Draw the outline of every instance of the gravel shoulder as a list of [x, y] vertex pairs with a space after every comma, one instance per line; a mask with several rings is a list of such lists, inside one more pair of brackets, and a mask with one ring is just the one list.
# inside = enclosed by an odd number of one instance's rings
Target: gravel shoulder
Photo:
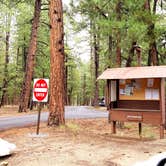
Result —
[[55, 127], [47, 127], [45, 122], [41, 124], [40, 133], [46, 136], [41, 137], [31, 137], [30, 135], [36, 132], [36, 127], [29, 127], [9, 130], [0, 132], [0, 137], [4, 139], [17, 145], [17, 149], [16, 153], [9, 157], [0, 159], [0, 163], [3, 161], [7, 161], [9, 166], [32, 166], [46, 166], [44, 165], [53, 166], [112, 166], [132, 166], [135, 162], [147, 159], [151, 156], [166, 151], [166, 139], [160, 140], [158, 131], [159, 132], [157, 127], [149, 126], [144, 125], [143, 132], [143, 137], [141, 140], [138, 136], [137, 124], [133, 123], [132, 125], [125, 122], [125, 129], [119, 129], [116, 135], [111, 134], [111, 127], [108, 123], [106, 118], [97, 119], [87, 119], [67, 120], [65, 126]]

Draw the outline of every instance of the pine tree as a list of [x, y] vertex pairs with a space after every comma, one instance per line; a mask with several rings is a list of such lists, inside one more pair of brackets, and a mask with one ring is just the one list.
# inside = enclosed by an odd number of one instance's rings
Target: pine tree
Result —
[[29, 97], [30, 99], [31, 86], [32, 76], [33, 78], [34, 66], [35, 58], [37, 46], [37, 36], [39, 24], [39, 21], [41, 9], [41, 0], [36, 0], [35, 3], [34, 16], [32, 24], [31, 35], [28, 51], [26, 61], [26, 69], [24, 78], [22, 87], [22, 91], [20, 97], [19, 113], [20, 112], [26, 112], [28, 107]]
[[50, 114], [49, 112], [48, 124], [49, 126], [56, 125], [64, 124], [65, 123], [64, 114], [64, 101], [65, 103], [64, 92], [64, 42], [63, 21], [63, 16], [62, 1], [60, 0], [51, 0], [50, 3], [49, 9], [50, 25], [50, 72], [50, 93], [49, 108]]

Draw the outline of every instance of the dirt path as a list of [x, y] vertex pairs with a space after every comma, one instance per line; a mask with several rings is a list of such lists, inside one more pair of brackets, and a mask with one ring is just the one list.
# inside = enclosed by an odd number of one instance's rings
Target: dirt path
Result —
[[88, 120], [69, 120], [66, 122], [66, 126], [62, 126], [59, 128], [48, 128], [46, 124], [42, 124], [40, 132], [47, 135], [46, 137], [34, 138], [29, 136], [30, 133], [34, 133], [36, 129], [34, 127], [19, 129], [13, 129], [8, 131], [0, 132], [0, 137], [5, 139], [16, 144], [18, 148], [16, 153], [9, 158], [1, 159], [9, 162], [9, 166], [67, 166], [114, 166], [118, 165], [125, 166], [129, 166], [138, 161], [146, 159], [155, 154], [160, 153], [166, 151], [166, 139], [160, 140], [158, 138], [159, 134], [157, 128], [155, 127], [144, 126], [143, 135], [142, 141], [138, 136], [136, 126], [136, 124], [125, 124], [125, 129], [121, 130], [119, 129], [117, 135], [111, 135], [110, 125], [108, 124], [106, 119], [98, 119], [94, 120], [90, 119]]

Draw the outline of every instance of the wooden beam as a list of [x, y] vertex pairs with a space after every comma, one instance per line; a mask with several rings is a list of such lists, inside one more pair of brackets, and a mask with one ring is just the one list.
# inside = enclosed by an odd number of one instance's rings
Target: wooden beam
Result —
[[142, 123], [140, 121], [138, 124], [139, 130], [139, 135], [141, 139], [142, 137]]
[[164, 139], [164, 127], [161, 123], [160, 128], [160, 139]]
[[119, 80], [116, 80], [116, 99], [118, 103], [119, 97]]
[[161, 96], [160, 101], [160, 106], [162, 113], [162, 122], [164, 126], [165, 124], [165, 110], [166, 112], [165, 107], [165, 80], [163, 77], [161, 80], [161, 94], [160, 92]]
[[108, 111], [110, 108], [109, 104], [110, 102], [110, 80], [107, 80], [106, 87], [106, 93], [105, 98], [106, 96], [105, 100], [107, 108]]
[[116, 134], [116, 121], [112, 121], [112, 133], [115, 134]]
[[165, 114], [166, 116], [165, 111], [165, 78], [161, 78], [160, 93], [160, 108], [162, 120], [160, 126], [160, 137], [161, 139], [164, 138], [164, 133], [165, 119], [166, 119]]
[[107, 80], [106, 89], [106, 100], [105, 98], [107, 109], [109, 112], [108, 119], [108, 123], [111, 123], [111, 104], [110, 106], [111, 98], [111, 93], [110, 88], [111, 90], [110, 83], [111, 85], [111, 80]]

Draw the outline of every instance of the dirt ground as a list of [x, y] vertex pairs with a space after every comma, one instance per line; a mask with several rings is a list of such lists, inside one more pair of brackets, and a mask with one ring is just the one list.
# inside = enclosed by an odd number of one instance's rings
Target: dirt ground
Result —
[[159, 140], [159, 131], [158, 127], [154, 127], [143, 124], [143, 129], [142, 140], [138, 135], [138, 128], [136, 123], [126, 123], [123, 129], [118, 129], [116, 134], [111, 134], [111, 125], [107, 123], [107, 119], [86, 119], [82, 120], [78, 119], [79, 120], [67, 120], [65, 126], [55, 127], [47, 127], [46, 123], [42, 123], [40, 129], [40, 137], [35, 137], [36, 126], [24, 128], [13, 129], [5, 131], [0, 132], [0, 137], [12, 143], [16, 144], [17, 148], [16, 152], [12, 155], [4, 158], [0, 158], [0, 162], [7, 161], [9, 166], [132, 166], [136, 162], [141, 161], [147, 159], [151, 156], [166, 151], [166, 139]]
[[[37, 111], [37, 107], [36, 107], [32, 110], [27, 110], [27, 112], [25, 112], [19, 113], [18, 111], [19, 107], [16, 105], [10, 106], [12, 105], [8, 105], [6, 106], [1, 108], [0, 111], [0, 117], [6, 117], [19, 116], [31, 114], [35, 114]], [[44, 111], [48, 111], [47, 108], [48, 107], [44, 107], [42, 110], [42, 113]]]

